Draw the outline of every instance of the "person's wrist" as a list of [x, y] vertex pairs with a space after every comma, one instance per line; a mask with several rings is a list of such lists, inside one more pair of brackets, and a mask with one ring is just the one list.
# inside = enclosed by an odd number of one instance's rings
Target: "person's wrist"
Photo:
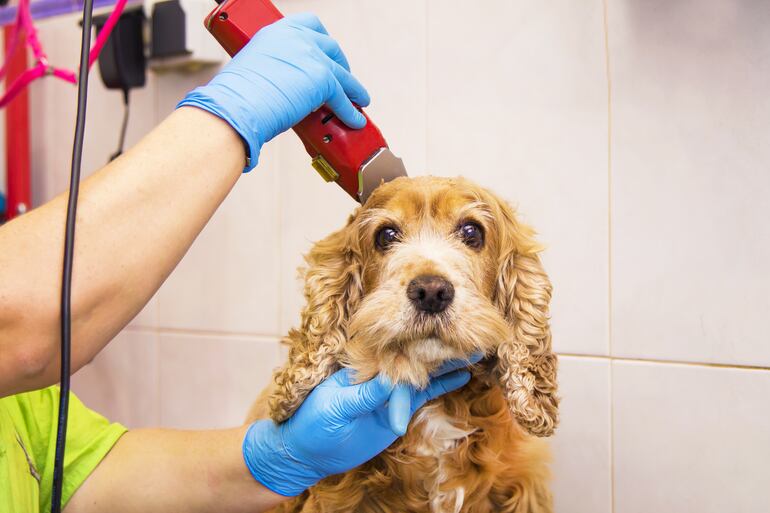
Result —
[[243, 444], [243, 452], [244, 460], [249, 471], [256, 480], [272, 492], [288, 497], [296, 496], [315, 484], [322, 478], [317, 471], [307, 464], [294, 458], [287, 450], [284, 442], [282, 426], [275, 424], [271, 419], [257, 421], [251, 425], [245, 436]]
[[190, 92], [177, 104], [176, 108], [185, 107], [194, 107], [205, 111], [221, 119], [229, 125], [240, 137], [244, 146], [245, 156], [244, 173], [251, 171], [257, 164], [263, 143], [258, 131], [250, 126], [245, 126], [235, 118], [226, 106], [229, 102], [222, 98], [222, 91], [210, 91], [212, 84], [198, 87]]

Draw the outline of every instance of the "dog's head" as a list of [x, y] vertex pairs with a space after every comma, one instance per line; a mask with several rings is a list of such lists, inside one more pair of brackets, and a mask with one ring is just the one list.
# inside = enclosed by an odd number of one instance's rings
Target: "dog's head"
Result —
[[518, 222], [511, 208], [490, 192], [466, 180], [426, 177], [398, 179], [378, 187], [366, 204], [351, 215], [346, 226], [315, 245], [306, 258], [305, 285], [306, 306], [302, 313], [302, 327], [289, 333], [290, 353], [288, 364], [275, 375], [276, 388], [270, 400], [271, 414], [279, 422], [291, 415], [312, 388], [344, 364], [355, 369], [362, 380], [381, 372], [396, 381], [426, 386], [431, 372], [449, 358], [468, 358], [473, 352], [484, 352], [492, 363], [490, 375], [502, 388], [517, 421], [533, 435], [550, 436], [557, 422], [556, 356], [552, 353], [547, 311], [552, 288], [536, 254], [540, 249], [530, 228]]

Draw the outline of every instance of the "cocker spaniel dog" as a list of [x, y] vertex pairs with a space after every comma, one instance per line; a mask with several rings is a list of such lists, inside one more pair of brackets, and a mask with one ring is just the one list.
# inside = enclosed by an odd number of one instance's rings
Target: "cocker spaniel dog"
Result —
[[512, 209], [492, 193], [464, 179], [400, 178], [381, 186], [350, 217], [346, 226], [315, 245], [306, 258], [304, 293], [307, 303], [301, 314], [301, 328], [291, 330], [283, 342], [290, 346], [288, 362], [276, 372], [273, 383], [252, 408], [251, 419], [271, 417], [278, 423], [290, 417], [313, 388], [342, 366], [353, 368], [362, 381], [382, 372], [394, 381], [426, 386], [431, 372], [448, 359], [469, 357], [473, 352], [483, 352], [487, 357], [473, 368], [471, 382], [463, 388], [428, 403], [414, 415], [406, 434], [380, 455], [348, 473], [328, 477], [298, 497], [279, 506], [278, 512], [480, 513], [485, 512], [542, 513], [553, 511], [548, 484], [548, 449], [539, 437], [550, 436], [557, 424], [556, 357], [552, 352], [548, 308], [552, 287], [537, 255], [541, 248], [533, 238], [533, 230], [517, 221]]

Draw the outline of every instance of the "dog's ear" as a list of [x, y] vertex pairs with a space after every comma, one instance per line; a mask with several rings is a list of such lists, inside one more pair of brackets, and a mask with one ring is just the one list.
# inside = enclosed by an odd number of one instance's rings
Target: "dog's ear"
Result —
[[557, 371], [557, 356], [552, 352], [549, 319], [549, 305], [552, 287], [537, 254], [542, 248], [534, 239], [534, 231], [529, 227], [518, 222], [512, 208], [497, 198], [494, 207], [497, 223], [499, 254], [495, 298], [497, 305], [512, 326], [513, 337], [498, 346], [496, 372], [512, 412], [519, 424], [531, 434], [538, 436], [551, 436], [558, 422]]
[[290, 345], [288, 362], [275, 373], [273, 391], [269, 398], [270, 415], [276, 422], [282, 422], [292, 415], [312, 389], [329, 376], [339, 369], [338, 358], [347, 339], [346, 326], [351, 313], [359, 302], [362, 290], [361, 279], [361, 262], [354, 230], [354, 214], [349, 217], [347, 226], [315, 244], [305, 259], [307, 266], [303, 273], [306, 305], [301, 312], [301, 329], [292, 329], [284, 342]]

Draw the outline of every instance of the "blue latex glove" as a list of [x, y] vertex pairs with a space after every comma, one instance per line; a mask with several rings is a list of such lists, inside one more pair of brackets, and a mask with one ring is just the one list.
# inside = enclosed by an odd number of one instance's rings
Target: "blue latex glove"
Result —
[[[361, 384], [351, 385], [352, 372], [347, 368], [337, 372], [314, 389], [293, 416], [279, 426], [270, 420], [256, 421], [248, 430], [243, 445], [243, 453], [246, 464], [254, 478], [272, 491], [285, 496], [296, 496], [325, 477], [352, 469], [371, 459], [392, 444], [404, 430], [414, 412], [431, 399], [464, 386], [471, 379], [468, 371], [459, 369], [468, 365], [469, 361], [451, 361], [444, 365], [424, 390], [417, 390], [408, 385], [395, 387], [382, 375]], [[390, 424], [391, 417], [404, 424], [395, 433]], [[474, 363], [480, 360], [480, 356], [471, 358], [470, 362]], [[392, 409], [399, 410], [396, 414], [389, 413]], [[392, 391], [397, 393], [390, 402]]]
[[282, 19], [260, 30], [252, 39], [209, 83], [190, 92], [177, 106], [195, 106], [218, 116], [230, 124], [241, 136], [248, 147], [249, 160], [244, 171], [248, 171], [256, 165], [262, 144], [292, 127], [324, 103], [345, 123], [352, 128], [362, 128], [366, 123], [365, 117], [352, 105], [351, 100], [361, 106], [369, 105], [369, 94], [350, 72], [348, 61], [336, 41], [331, 38], [318, 18], [311, 14], [297, 14]]

